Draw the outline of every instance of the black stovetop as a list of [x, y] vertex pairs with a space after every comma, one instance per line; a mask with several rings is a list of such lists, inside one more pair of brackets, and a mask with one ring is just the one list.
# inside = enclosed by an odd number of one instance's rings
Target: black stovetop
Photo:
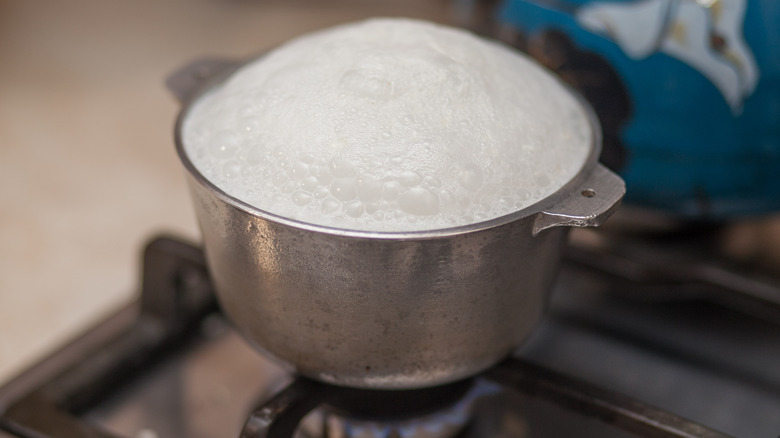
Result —
[[[572, 247], [555, 289], [547, 318], [515, 356], [473, 380], [432, 394], [429, 390], [404, 398], [390, 398], [391, 425], [376, 434], [388, 437], [419, 420], [404, 410], [418, 402], [422, 418], [432, 418], [437, 402], [451, 411], [463, 408], [463, 402], [449, 403], [447, 393], [468, 394], [474, 414], [458, 436], [531, 437], [543, 436], [614, 437], [637, 436], [676, 437], [776, 437], [780, 432], [780, 331], [773, 317], [773, 302], [746, 295], [734, 306], [701, 277], [712, 276], [712, 270], [678, 269], [690, 265], [676, 259], [674, 276], [654, 269], [621, 277], [620, 271], [605, 275], [598, 265], [609, 256], [581, 247]], [[173, 239], [156, 239], [146, 248], [140, 299], [0, 389], [0, 437], [69, 438], [123, 436], [141, 438], [290, 436], [300, 417], [307, 414], [297, 434], [308, 437], [318, 429], [330, 430], [330, 436], [341, 436], [322, 418], [346, 415], [333, 407], [347, 399], [356, 407], [380, 405], [375, 394], [368, 395], [292, 377], [244, 344], [220, 314], [211, 289], [200, 249]], [[352, 421], [351, 436], [362, 436], [362, 420]], [[449, 413], [434, 421], [454, 421]], [[762, 292], [754, 283], [744, 289]], [[648, 276], [637, 286], [635, 276]]]

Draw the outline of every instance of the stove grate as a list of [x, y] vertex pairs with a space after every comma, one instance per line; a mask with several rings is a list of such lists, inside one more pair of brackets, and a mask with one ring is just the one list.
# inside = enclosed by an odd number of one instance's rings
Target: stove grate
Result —
[[[218, 311], [201, 249], [168, 237], [152, 240], [144, 252], [142, 293], [139, 301], [119, 312], [0, 389], [0, 437], [37, 438], [120, 438], [81, 419], [79, 415], [99, 403], [114, 390], [128, 382], [191, 338], [202, 319]], [[601, 420], [642, 437], [671, 438], [728, 438], [728, 436], [632, 399], [544, 368], [522, 359], [512, 358], [486, 372], [482, 377], [502, 385], [505, 389], [552, 401], [564, 407]], [[367, 406], [366, 397], [373, 399], [381, 392], [339, 388], [299, 377], [286, 388], [251, 412], [240, 438], [291, 438], [299, 422], [307, 413], [322, 405], [346, 409], [350, 406]], [[450, 403], [470, 387], [470, 381], [465, 381], [444, 387], [398, 394], [386, 406], [408, 406], [408, 400], [417, 400], [415, 409], [425, 412]], [[380, 409], [379, 415], [404, 416], [412, 413], [391, 409]]]

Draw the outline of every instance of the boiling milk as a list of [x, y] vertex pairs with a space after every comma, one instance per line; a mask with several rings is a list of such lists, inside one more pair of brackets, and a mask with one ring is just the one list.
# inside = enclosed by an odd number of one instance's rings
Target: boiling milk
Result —
[[183, 147], [195, 166], [208, 180], [228, 194], [259, 209], [295, 220], [338, 228], [379, 231], [431, 230], [475, 223], [517, 211], [555, 192], [579, 171], [589, 152], [593, 134], [587, 117], [579, 104], [549, 73], [524, 56], [466, 32], [421, 21], [402, 19], [376, 19], [329, 29], [295, 39], [247, 65], [195, 103], [183, 124]]

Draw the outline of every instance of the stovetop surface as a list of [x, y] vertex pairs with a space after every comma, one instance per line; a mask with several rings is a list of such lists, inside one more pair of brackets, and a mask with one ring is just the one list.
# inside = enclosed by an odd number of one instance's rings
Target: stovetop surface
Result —
[[[611, 295], [596, 281], [590, 281], [574, 268], [564, 266], [547, 318], [517, 355], [627, 395], [739, 438], [775, 437], [780, 433], [780, 330], [772, 324], [717, 306], [695, 301], [666, 301], [651, 303], [626, 300], [624, 295]], [[145, 438], [237, 436], [250, 408], [292, 380], [287, 373], [249, 347], [220, 315], [208, 317], [200, 327], [201, 337], [187, 345], [186, 350], [157, 366], [152, 373], [122, 390], [106, 404], [90, 412], [86, 417], [122, 435]], [[547, 402], [504, 391], [485, 398], [478, 404], [474, 437], [487, 430], [495, 436], [566, 436], [621, 437], [630, 435]]]
[[[776, 323], [684, 294], [665, 293], [655, 298], [628, 293], [622, 287], [574, 264], [565, 262], [544, 321], [516, 354], [523, 359], [663, 409], [734, 437], [774, 437], [780, 434], [780, 333]], [[123, 383], [106, 389], [100, 405], [84, 407], [79, 417], [113, 434], [124, 437], [147, 438], [193, 437], [198, 438], [238, 436], [251, 409], [293, 380], [289, 374], [250, 348], [217, 311], [212, 311], [198, 321], [193, 334], [186, 342], [166, 347], [160, 359]], [[474, 404], [476, 414], [462, 436], [518, 437], [567, 436], [619, 437], [634, 436], [587, 416], [526, 394], [494, 388], [484, 391]], [[9, 398], [9, 389], [0, 390], [0, 400]], [[131, 320], [132, 309], [126, 309], [124, 319]], [[78, 356], [78, 349], [69, 349], [68, 354]], [[491, 385], [480, 378], [476, 385]], [[103, 327], [90, 334], [98, 337]]]

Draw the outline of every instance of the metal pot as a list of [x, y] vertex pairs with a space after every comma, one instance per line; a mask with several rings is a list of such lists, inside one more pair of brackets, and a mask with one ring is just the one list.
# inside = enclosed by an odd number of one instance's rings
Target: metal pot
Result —
[[448, 229], [414, 232], [372, 232], [337, 229], [300, 222], [262, 211], [224, 193], [199, 173], [183, 149], [181, 131], [190, 103], [237, 68], [240, 64], [212, 59], [193, 63], [170, 78], [167, 84], [183, 104], [175, 129], [177, 151], [188, 172], [188, 180], [202, 233], [208, 265], [223, 309], [244, 336], [259, 349], [297, 373], [332, 384], [366, 388], [399, 389], [418, 388], [451, 382], [485, 370], [510, 354], [528, 336], [542, 317], [569, 226], [597, 226], [613, 212], [625, 192], [623, 180], [597, 162], [601, 134], [594, 119], [592, 150], [580, 173], [556, 193], [523, 210], [490, 221]]

